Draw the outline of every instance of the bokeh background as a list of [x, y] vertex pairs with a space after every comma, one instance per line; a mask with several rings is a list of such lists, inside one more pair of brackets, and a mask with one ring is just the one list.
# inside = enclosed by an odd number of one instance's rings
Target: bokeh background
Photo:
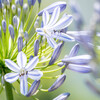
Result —
[[[89, 88], [86, 84], [85, 81], [89, 79], [89, 80], [93, 80], [92, 82], [94, 83], [94, 81], [91, 74], [81, 74], [73, 71], [67, 70], [66, 69], [65, 73], [67, 77], [66, 80], [62, 86], [56, 90], [52, 92], [40, 92], [35, 96], [41, 100], [51, 100], [55, 97], [62, 93], [67, 92], [69, 92], [71, 94], [69, 98], [67, 99], [70, 100], [100, 100], [100, 96], [96, 94], [92, 91]], [[95, 1], [96, 0], [76, 0], [80, 7], [80, 9], [84, 19], [85, 26], [87, 29], [89, 22], [90, 24], [90, 19], [93, 13], [93, 5]], [[69, 14], [72, 14], [68, 1], [69, 3], [70, 0], [42, 0], [41, 9], [45, 8], [46, 7], [54, 2], [59, 1], [66, 1], [67, 3], [67, 8], [62, 14], [65, 12]], [[72, 47], [75, 43], [69, 43], [69, 42], [65, 44], [62, 52], [60, 58], [64, 57], [66, 53], [67, 54], [68, 54]], [[52, 85], [52, 83], [56, 80], [53, 79], [49, 80], [43, 80], [41, 81], [43, 85], [43, 89], [44, 88], [48, 89], [47, 88]], [[21, 95], [19, 95], [14, 92], [14, 100], [35, 100], [31, 97], [28, 98]], [[6, 100], [5, 93], [5, 92], [4, 90], [0, 96], [0, 100]], [[76, 30], [74, 26], [74, 20], [71, 26], [70, 24], [69, 30], [71, 30], [69, 31]], [[87, 53], [83, 48], [82, 46], [79, 53], [80, 54], [85, 54]], [[36, 12], [35, 10], [37, 9], [37, 5], [38, 5], [36, 1], [36, 4], [34, 8], [33, 15], [31, 19], [33, 18]], [[18, 87], [19, 88], [17, 84], [15, 82], [16, 87]]]

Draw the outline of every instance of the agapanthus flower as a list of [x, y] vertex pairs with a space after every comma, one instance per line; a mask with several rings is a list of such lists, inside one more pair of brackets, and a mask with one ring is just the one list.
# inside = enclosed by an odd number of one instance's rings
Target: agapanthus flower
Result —
[[57, 22], [58, 19], [60, 14], [60, 7], [59, 6], [55, 8], [52, 14], [50, 21], [49, 20], [49, 12], [46, 10], [44, 11], [42, 16], [43, 22], [43, 27], [42, 28], [38, 28], [37, 27], [36, 32], [38, 32], [38, 34], [46, 37], [47, 39], [47, 41], [52, 48], [55, 48], [56, 44], [56, 43], [53, 38], [54, 38], [65, 41], [70, 41], [68, 40], [72, 41], [75, 39], [73, 38], [72, 37], [67, 35], [68, 34], [60, 33], [59, 32], [60, 30], [65, 28], [69, 26], [71, 24], [72, 20], [73, 20], [72, 15], [70, 15], [64, 14], [62, 18]]
[[39, 60], [37, 56], [35, 56], [26, 66], [27, 60], [26, 56], [22, 51], [20, 52], [19, 53], [17, 57], [17, 61], [18, 65], [14, 62], [9, 59], [5, 59], [5, 63], [8, 68], [14, 72], [15, 73], [7, 73], [4, 77], [7, 82], [11, 83], [15, 82], [19, 77], [20, 81], [20, 92], [24, 95], [26, 95], [28, 91], [28, 87], [27, 80], [28, 77], [34, 80], [38, 80], [42, 77], [43, 73], [41, 71], [37, 70], [34, 69], [37, 64]]

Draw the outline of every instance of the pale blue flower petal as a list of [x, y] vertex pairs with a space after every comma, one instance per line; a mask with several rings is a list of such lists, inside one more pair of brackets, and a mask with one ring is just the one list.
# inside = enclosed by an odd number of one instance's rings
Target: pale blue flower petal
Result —
[[76, 40], [72, 37], [64, 33], [60, 33], [56, 32], [53, 34], [52, 33], [52, 37], [63, 41], [74, 41]]
[[4, 77], [4, 78], [7, 82], [12, 83], [16, 81], [19, 77], [19, 73], [7, 73]]
[[17, 64], [12, 61], [8, 59], [5, 59], [5, 65], [11, 70], [15, 72], [19, 72], [20, 68], [16, 65]]
[[52, 100], [67, 100], [67, 99], [70, 95], [70, 93], [65, 93], [61, 94]]
[[54, 39], [49, 36], [47, 36], [47, 41], [49, 45], [53, 48], [54, 48], [58, 45], [57, 44], [54, 40]]
[[51, 26], [55, 24], [59, 17], [60, 13], [60, 7], [56, 7], [54, 10], [49, 23], [47, 24]]
[[37, 56], [35, 57], [28, 63], [26, 67], [25, 66], [26, 71], [31, 71], [34, 67], [35, 69], [35, 67], [37, 64], [39, 60]]
[[66, 2], [61, 1], [57, 1], [59, 2], [56, 2], [43, 9], [43, 10], [38, 13], [38, 16], [41, 16], [44, 11], [46, 10], [50, 13], [48, 14], [52, 14], [52, 12], [53, 12], [55, 8], [59, 6], [60, 7], [60, 11], [61, 13], [64, 9], [65, 11], [66, 6]]
[[88, 73], [92, 71], [92, 68], [90, 66], [86, 65], [78, 65], [74, 64], [70, 64], [66, 67], [69, 69], [77, 72], [84, 73]]
[[44, 10], [42, 18], [43, 20], [43, 24], [44, 26], [48, 24], [49, 18], [49, 14], [46, 10], [45, 12]]
[[81, 56], [76, 56], [72, 57], [68, 58], [70, 57], [62, 59], [62, 62], [65, 62], [66, 64], [66, 62], [74, 64], [80, 64], [84, 65], [85, 64], [89, 64], [90, 60], [92, 59], [90, 55], [79, 55]]
[[17, 58], [17, 62], [20, 68], [25, 67], [26, 63], [27, 63], [27, 59], [25, 54], [21, 51], [20, 53], [19, 51]]
[[43, 28], [36, 28], [36, 31], [38, 34], [44, 36], [42, 35], [46, 36], [45, 35]]
[[43, 32], [38, 32], [39, 35], [43, 36], [47, 35]]
[[28, 91], [28, 90], [27, 77], [27, 75], [24, 75], [20, 77], [20, 92], [24, 95], [26, 95]]
[[34, 80], [39, 80], [43, 75], [43, 73], [41, 71], [37, 70], [32, 70], [34, 71], [29, 71], [28, 73], [28, 77]]
[[50, 28], [53, 30], [59, 30], [63, 29], [67, 27], [71, 24], [73, 20], [72, 15], [67, 15], [65, 16], [58, 21], [55, 25]]
[[36, 32], [44, 32], [43, 28], [36, 28]]

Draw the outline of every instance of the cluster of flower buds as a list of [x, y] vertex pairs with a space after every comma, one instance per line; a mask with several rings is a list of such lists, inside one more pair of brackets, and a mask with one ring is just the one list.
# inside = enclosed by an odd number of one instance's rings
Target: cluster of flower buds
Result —
[[[6, 89], [7, 83], [7, 82], [12, 83], [16, 81], [20, 84], [20, 91], [23, 95], [28, 97], [33, 96], [37, 93], [35, 92], [44, 91], [49, 92], [53, 91], [61, 86], [64, 82], [66, 78], [66, 74], [63, 74], [66, 68], [69, 69], [79, 72], [84, 73], [88, 73], [92, 71], [91, 67], [89, 65], [90, 59], [91, 61], [91, 56], [87, 55], [76, 56], [79, 50], [79, 44], [77, 44], [73, 47], [68, 56], [63, 58], [64, 59], [58, 59], [61, 53], [63, 46], [65, 42], [73, 42], [77, 39], [75, 37], [70, 35], [66, 33], [68, 26], [72, 23], [73, 19], [73, 16], [68, 14], [64, 14], [59, 20], [60, 13], [65, 10], [66, 6], [66, 2], [62, 1], [56, 2], [50, 5], [39, 12], [34, 18], [35, 19], [31, 19], [32, 13], [34, 9], [33, 8], [35, 4], [36, 0], [27, 0], [27, 3], [24, 2], [24, 0], [15, 0], [15, 3], [10, 0], [0, 0], [0, 31], [0, 75], [4, 77], [5, 82], [4, 83]], [[38, 86], [42, 86], [41, 82], [42, 78], [45, 79], [56, 79], [56, 80], [51, 87], [47, 89], [43, 89]], [[54, 100], [63, 100], [67, 99], [70, 94], [68, 93], [64, 93], [53, 99]], [[57, 76], [52, 76], [47, 73], [57, 73], [55, 72], [59, 71], [63, 72], [58, 74]], [[42, 25], [38, 25], [41, 18], [38, 17], [42, 17], [42, 22], [41, 20]], [[38, 0], [39, 8], [41, 4], [41, 0]], [[13, 95], [11, 93], [10, 98], [13, 98]], [[28, 78], [30, 78], [31, 82], [28, 82]], [[29, 91], [28, 90], [28, 86], [31, 85]], [[11, 85], [12, 87], [8, 87], [12, 89], [13, 89], [13, 85]], [[44, 74], [48, 74], [47, 78]], [[7, 93], [7, 98], [9, 98], [9, 96]], [[15, 90], [17, 91], [16, 87]]]

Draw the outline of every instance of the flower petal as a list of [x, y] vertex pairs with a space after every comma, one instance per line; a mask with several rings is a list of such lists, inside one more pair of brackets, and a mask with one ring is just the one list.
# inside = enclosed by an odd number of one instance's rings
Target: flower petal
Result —
[[39, 60], [37, 56], [35, 57], [29, 62], [25, 68], [27, 71], [31, 71], [34, 67], [35, 69], [35, 67], [37, 64]]
[[64, 33], [60, 33], [56, 32], [53, 34], [52, 33], [52, 37], [63, 41], [74, 41], [76, 40], [72, 37]]
[[72, 57], [77, 55], [80, 47], [78, 43], [74, 45], [69, 54], [69, 57]]
[[60, 12], [62, 12], [66, 7], [66, 2], [61, 1], [57, 1], [59, 2], [56, 2], [43, 9], [43, 10], [38, 13], [38, 16], [41, 16], [44, 11], [46, 10], [50, 13], [48, 14], [52, 14], [52, 12], [53, 12], [55, 8], [59, 6], [60, 8]]
[[36, 32], [44, 32], [43, 29], [44, 28], [36, 28]]
[[20, 77], [20, 92], [24, 95], [26, 95], [28, 91], [28, 90], [27, 77], [27, 75], [24, 75]]
[[66, 67], [69, 69], [77, 72], [84, 73], [88, 73], [92, 71], [92, 68], [90, 66], [86, 65], [78, 65], [74, 64], [70, 64]]
[[58, 21], [55, 25], [50, 28], [53, 30], [60, 30], [65, 28], [71, 24], [73, 20], [72, 15], [67, 15], [65, 16]]
[[7, 82], [12, 83], [16, 81], [19, 77], [19, 73], [7, 73], [4, 77], [4, 78]]
[[70, 93], [65, 93], [61, 94], [52, 100], [67, 100], [67, 99], [70, 95]]
[[43, 73], [41, 71], [37, 70], [32, 70], [34, 71], [29, 71], [28, 73], [28, 77], [34, 80], [38, 80], [42, 77]]
[[51, 26], [55, 24], [59, 17], [60, 11], [60, 7], [56, 7], [54, 10], [49, 23], [47, 24]]
[[58, 45], [57, 44], [54, 40], [54, 39], [49, 36], [45, 36], [47, 37], [47, 41], [49, 45], [53, 48], [54, 48]]
[[62, 59], [62, 62], [66, 62], [64, 63], [68, 62], [74, 64], [83, 64], [81, 65], [88, 64], [90, 62], [91, 58], [91, 56], [89, 55], [79, 55], [81, 56], [76, 56], [68, 58]]
[[47, 24], [49, 20], [49, 15], [48, 11], [44, 11], [43, 14], [42, 18], [43, 20], [43, 24], [44, 26], [47, 25]]
[[20, 51], [17, 57], [17, 62], [20, 68], [25, 67], [26, 63], [27, 63], [27, 59], [25, 54], [21, 51], [21, 53]]
[[11, 70], [15, 72], [19, 72], [20, 68], [16, 65], [17, 64], [12, 61], [8, 59], [5, 59], [5, 65]]

